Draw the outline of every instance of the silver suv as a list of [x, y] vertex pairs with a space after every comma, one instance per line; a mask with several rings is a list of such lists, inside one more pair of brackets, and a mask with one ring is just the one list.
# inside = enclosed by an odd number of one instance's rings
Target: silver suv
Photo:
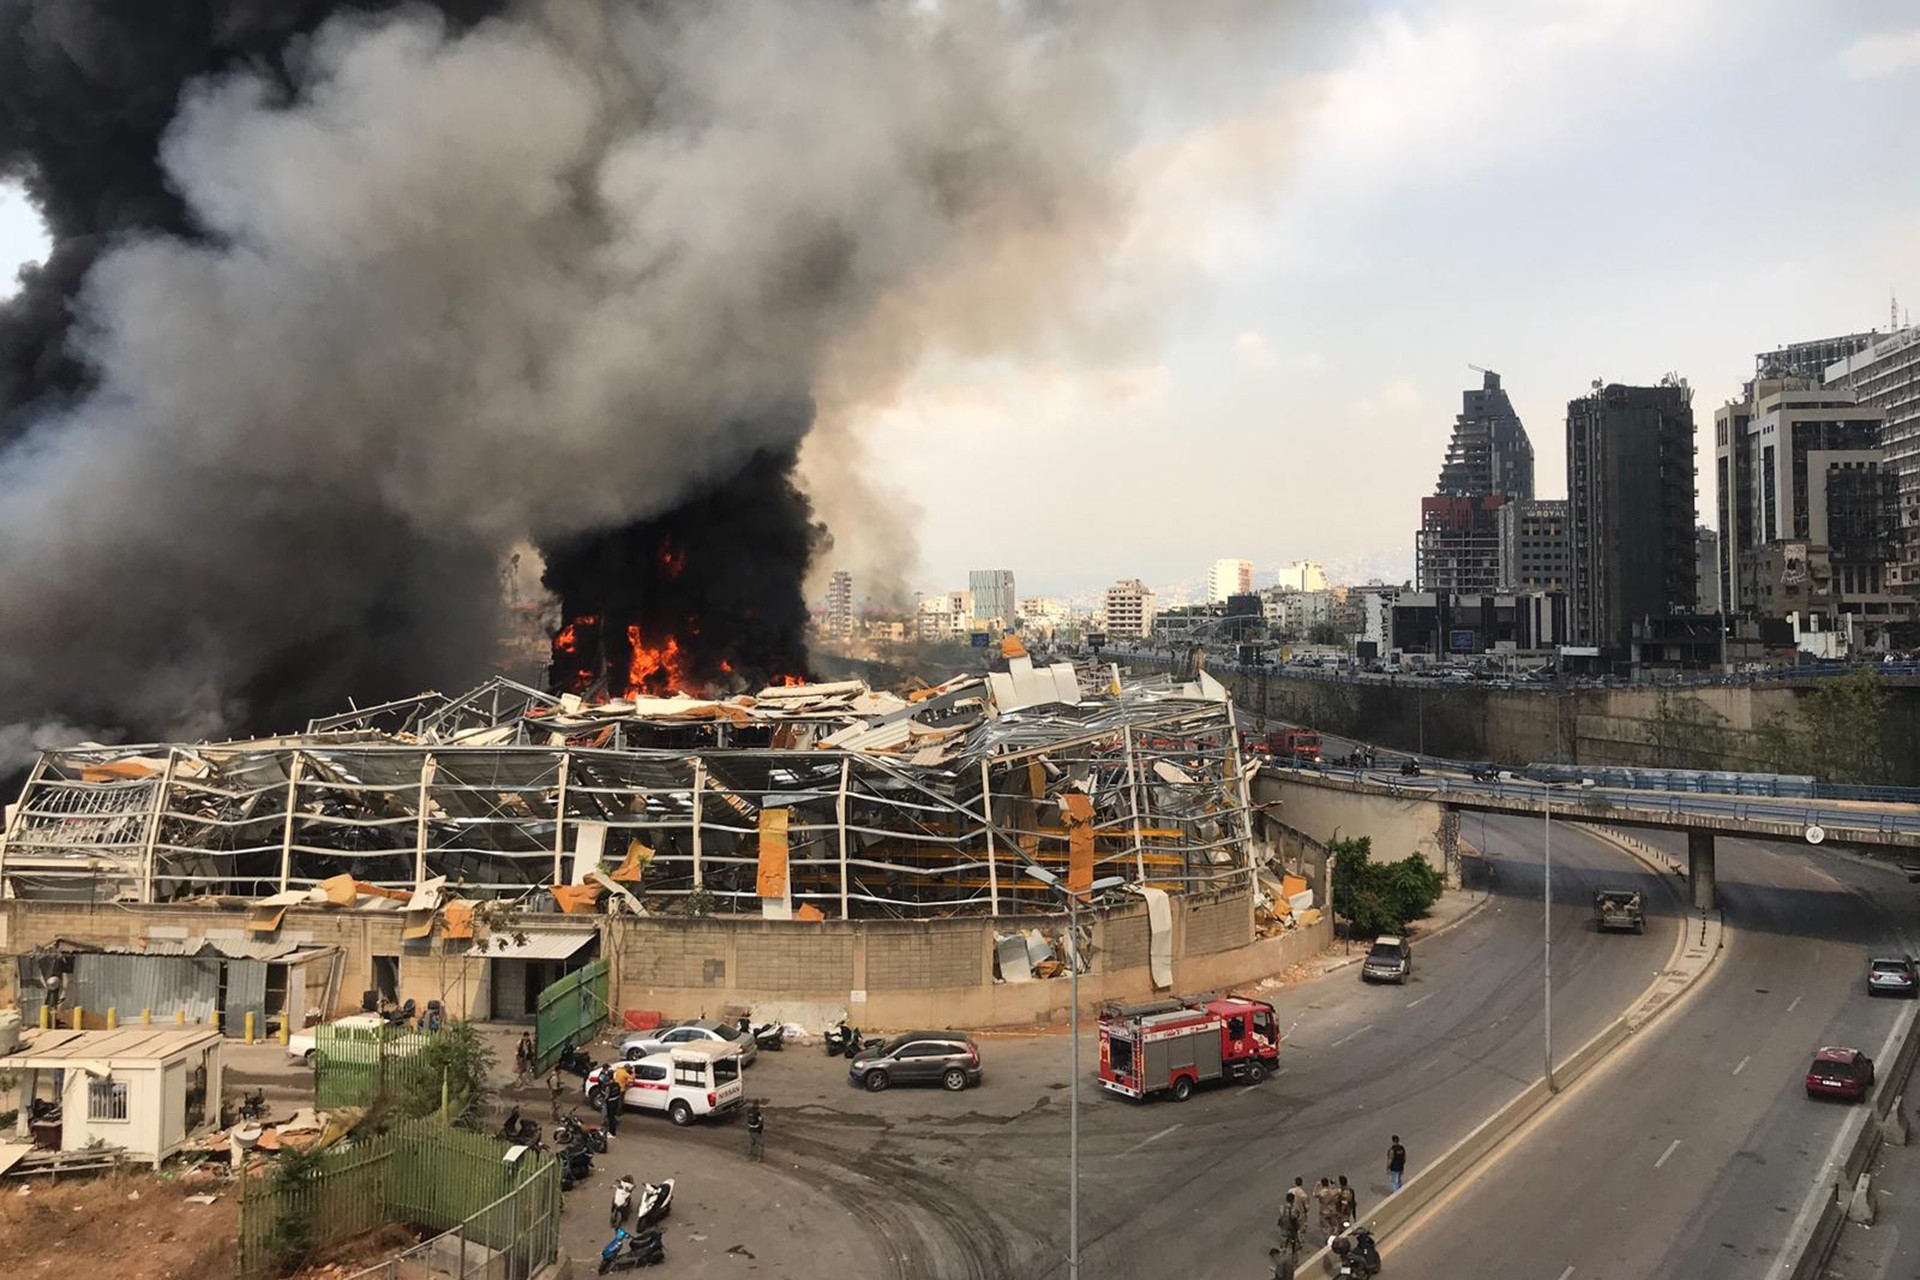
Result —
[[1361, 976], [1364, 981], [1388, 981], [1404, 984], [1409, 980], [1411, 968], [1411, 948], [1405, 940], [1397, 936], [1381, 935], [1376, 938], [1362, 965]]

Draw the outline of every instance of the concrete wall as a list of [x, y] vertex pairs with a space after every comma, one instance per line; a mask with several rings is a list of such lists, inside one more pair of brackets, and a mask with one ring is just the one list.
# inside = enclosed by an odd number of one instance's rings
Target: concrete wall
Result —
[[1428, 799], [1396, 799], [1301, 783], [1284, 774], [1264, 771], [1255, 778], [1253, 793], [1256, 804], [1275, 804], [1279, 821], [1322, 844], [1337, 838], [1370, 837], [1372, 858], [1377, 861], [1398, 861], [1418, 851], [1439, 869], [1449, 866], [1445, 807]]
[[[599, 951], [610, 959], [616, 1009], [653, 1009], [674, 1017], [719, 1013], [730, 1006], [779, 1001], [845, 1006], [858, 1024], [883, 1029], [928, 1026], [984, 1027], [1043, 1023], [1067, 1016], [1069, 983], [1063, 979], [1007, 983], [993, 980], [995, 935], [1038, 926], [1056, 938], [1066, 932], [1061, 915], [923, 921], [805, 922], [736, 918], [681, 919], [614, 917], [541, 919], [525, 927], [597, 929]], [[399, 915], [298, 909], [286, 913], [280, 936], [342, 947], [342, 979], [333, 1014], [354, 1011], [371, 980], [373, 956], [398, 955], [400, 998], [441, 999], [453, 1017], [489, 1017], [488, 956], [461, 943], [402, 943]], [[1242, 891], [1173, 901], [1174, 991], [1187, 992], [1242, 985], [1276, 973], [1331, 944], [1330, 922], [1256, 941], [1250, 896]], [[53, 940], [133, 943], [157, 925], [194, 931], [244, 928], [243, 910], [199, 905], [133, 907], [26, 903], [0, 903], [0, 955], [9, 956]], [[1148, 932], [1144, 903], [1082, 916], [1092, 931], [1092, 969], [1080, 979], [1083, 1011], [1110, 999], [1139, 1000], [1155, 996], [1147, 966]], [[0, 1004], [12, 1003], [16, 965], [0, 962]]]

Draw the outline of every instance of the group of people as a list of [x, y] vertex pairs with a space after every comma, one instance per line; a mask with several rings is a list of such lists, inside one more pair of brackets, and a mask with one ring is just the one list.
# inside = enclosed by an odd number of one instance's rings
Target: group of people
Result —
[[[1316, 1217], [1321, 1235], [1329, 1238], [1360, 1219], [1357, 1192], [1344, 1174], [1335, 1179], [1321, 1178], [1313, 1189], [1307, 1188], [1302, 1178], [1296, 1176], [1284, 1195], [1278, 1224], [1287, 1249], [1291, 1252], [1300, 1248]], [[1402, 1187], [1408, 1154], [1398, 1134], [1392, 1134], [1387, 1152], [1387, 1170], [1391, 1189], [1396, 1192]]]
[[[624, 1099], [634, 1077], [625, 1061], [614, 1064], [611, 1080], [612, 1087], [602, 1091], [602, 1108], [604, 1131], [609, 1139], [617, 1136], [619, 1119], [624, 1109]], [[748, 1103], [746, 1121], [748, 1158], [761, 1162], [764, 1151], [765, 1119], [760, 1102], [756, 1100]], [[523, 1032], [516, 1050], [516, 1072], [518, 1078], [532, 1078], [536, 1063], [536, 1050], [530, 1035]], [[549, 1083], [554, 1119], [559, 1120], [565, 1085], [557, 1066], [550, 1072]]]

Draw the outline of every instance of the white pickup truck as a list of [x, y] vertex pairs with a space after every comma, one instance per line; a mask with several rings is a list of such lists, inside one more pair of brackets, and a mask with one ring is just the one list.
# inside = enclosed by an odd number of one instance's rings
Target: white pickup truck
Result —
[[611, 1088], [614, 1069], [624, 1066], [633, 1078], [624, 1095], [625, 1106], [665, 1112], [676, 1126], [686, 1126], [697, 1118], [723, 1115], [740, 1107], [744, 1100], [742, 1053], [736, 1045], [706, 1040], [676, 1045], [668, 1051], [628, 1061], [597, 1066], [587, 1077], [583, 1088], [588, 1102], [600, 1107], [606, 1089]]

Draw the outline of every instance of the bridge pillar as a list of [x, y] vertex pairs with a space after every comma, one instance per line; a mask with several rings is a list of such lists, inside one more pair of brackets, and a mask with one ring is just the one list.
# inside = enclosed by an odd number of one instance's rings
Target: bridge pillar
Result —
[[1709, 911], [1715, 907], [1715, 835], [1709, 831], [1688, 831], [1689, 877], [1693, 907], [1698, 910]]

